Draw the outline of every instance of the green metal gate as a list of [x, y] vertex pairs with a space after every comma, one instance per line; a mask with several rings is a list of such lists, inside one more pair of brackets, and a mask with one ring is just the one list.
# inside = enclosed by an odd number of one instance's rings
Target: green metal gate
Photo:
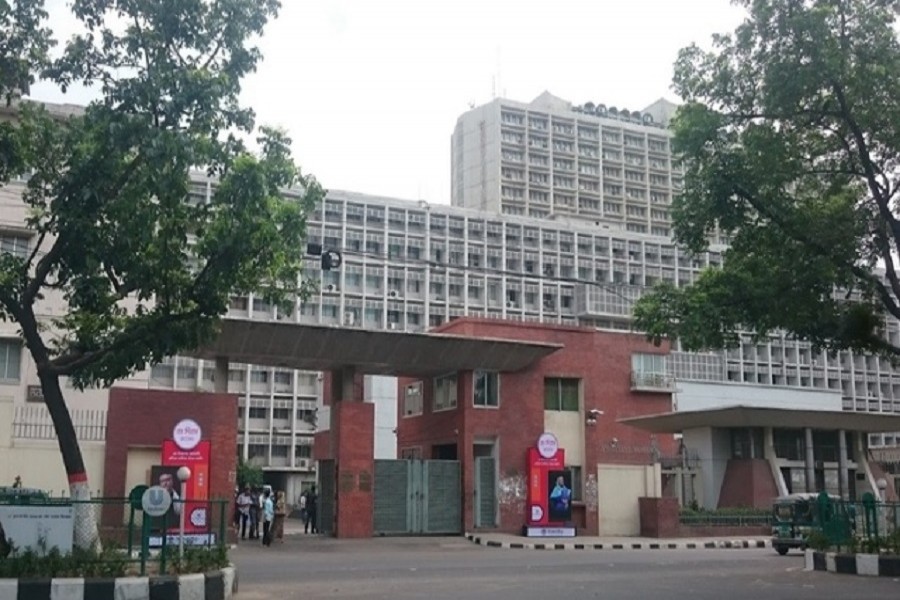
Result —
[[497, 499], [496, 494], [496, 470], [495, 459], [490, 457], [476, 457], [475, 462], [475, 526], [481, 528], [491, 528], [496, 526]]
[[435, 460], [376, 460], [374, 484], [374, 531], [376, 535], [455, 534], [461, 533], [461, 483], [459, 462]]

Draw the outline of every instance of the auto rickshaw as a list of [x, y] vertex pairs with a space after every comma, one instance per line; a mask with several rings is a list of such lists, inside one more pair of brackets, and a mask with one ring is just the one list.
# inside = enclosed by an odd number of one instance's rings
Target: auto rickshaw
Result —
[[[821, 531], [821, 521], [818, 517], [819, 498], [820, 494], [812, 493], [796, 493], [779, 497], [775, 500], [773, 508], [772, 541], [772, 547], [781, 555], [785, 555], [792, 548], [806, 549], [810, 533], [814, 531]], [[829, 494], [829, 498], [834, 501], [840, 500], [837, 496]]]

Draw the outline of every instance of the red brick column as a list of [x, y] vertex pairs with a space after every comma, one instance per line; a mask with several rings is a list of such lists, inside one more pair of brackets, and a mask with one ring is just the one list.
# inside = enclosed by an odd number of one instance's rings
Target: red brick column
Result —
[[331, 432], [333, 437], [336, 463], [336, 477], [335, 536], [339, 538], [365, 538], [373, 536], [374, 436], [374, 404], [343, 400], [332, 404]]

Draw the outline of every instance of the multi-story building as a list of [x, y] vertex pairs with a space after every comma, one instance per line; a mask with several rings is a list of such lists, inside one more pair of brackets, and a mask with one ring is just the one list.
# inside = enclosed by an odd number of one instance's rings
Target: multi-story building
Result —
[[680, 163], [672, 160], [667, 124], [675, 105], [662, 99], [641, 111], [632, 111], [588, 103], [578, 106], [545, 92], [528, 104], [500, 98], [464, 113], [458, 120], [451, 142], [451, 196], [453, 205], [507, 214], [543, 218], [552, 215], [585, 219], [595, 224], [666, 237], [671, 235], [670, 207], [672, 195], [682, 188], [683, 172]]
[[[670, 197], [680, 186], [681, 171], [668, 160], [668, 131], [653, 124], [665, 121], [670, 108], [660, 102], [646, 110], [654, 120], [611, 118], [612, 110], [580, 107], [580, 113], [546, 94], [528, 106], [500, 99], [464, 115], [454, 135], [453, 206], [333, 191], [310, 218], [309, 241], [343, 252], [344, 264], [339, 270], [324, 271], [311, 259], [306, 275], [320, 283], [320, 291], [287, 315], [254, 296], [233, 298], [230, 317], [421, 331], [464, 315], [528, 321], [591, 325], [606, 329], [630, 329], [631, 306], [655, 282], [691, 283], [702, 268], [721, 264], [723, 246], [714, 244], [703, 256], [691, 256], [672, 243], [668, 212]], [[900, 373], [882, 358], [846, 352], [831, 356], [813, 351], [809, 345], [779, 334], [759, 343], [746, 338], [738, 348], [723, 352], [687, 353], [675, 346], [664, 368], [676, 379], [839, 392], [844, 410], [900, 413]], [[249, 365], [232, 365], [228, 390], [240, 395], [239, 454], [266, 469], [270, 478], [292, 498], [303, 483], [313, 481], [312, 433], [327, 420], [316, 408], [321, 395], [320, 374]], [[530, 158], [531, 119], [545, 116], [548, 161], [556, 156], [555, 139], [568, 139], [578, 152], [566, 159], [572, 164], [546, 164], [548, 204], [532, 203], [530, 175], [541, 171], [522, 161], [519, 187], [526, 201], [504, 201], [503, 119], [509, 105], [522, 117], [522, 160]], [[35, 372], [15, 333], [15, 324], [0, 325], [0, 395], [12, 396], [17, 404], [40, 400]], [[124, 384], [142, 387], [212, 390], [213, 364], [175, 356]], [[24, 226], [25, 211], [20, 202], [21, 181], [1, 188], [0, 250], [24, 253], [35, 240]], [[556, 188], [553, 177], [573, 166], [575, 182], [596, 180], [601, 189], [618, 175], [603, 173], [607, 165], [621, 176], [622, 198], [577, 188], [571, 193]], [[95, 391], [80, 395], [69, 389], [70, 404], [75, 408], [102, 408], [105, 395]], [[215, 183], [197, 175], [192, 190], [193, 201], [204, 201]], [[484, 132], [485, 146], [475, 145], [476, 158], [470, 158], [472, 129]], [[892, 320], [885, 327], [891, 342], [900, 345], [900, 327]], [[46, 316], [60, 315], [65, 305], [52, 300], [43, 308]], [[602, 141], [606, 130], [619, 132], [619, 145]], [[644, 182], [623, 183], [627, 172], [644, 174]], [[582, 164], [603, 167], [598, 175], [579, 172]], [[623, 196], [628, 185], [644, 194], [643, 198]], [[598, 138], [590, 142], [578, 133], [593, 128]], [[389, 422], [380, 424], [384, 437], [392, 435]], [[572, 130], [552, 129], [569, 119]], [[660, 158], [665, 169], [652, 167], [651, 158]], [[383, 456], [390, 456], [391, 443], [382, 443]], [[619, 205], [621, 211], [605, 210], [606, 203]], [[484, 115], [484, 126], [468, 121]], [[642, 156], [641, 168], [627, 161]], [[599, 205], [580, 203], [594, 196]], [[874, 435], [872, 442], [892, 441]], [[602, 153], [619, 147], [619, 155]], [[579, 144], [586, 146], [583, 161]]]

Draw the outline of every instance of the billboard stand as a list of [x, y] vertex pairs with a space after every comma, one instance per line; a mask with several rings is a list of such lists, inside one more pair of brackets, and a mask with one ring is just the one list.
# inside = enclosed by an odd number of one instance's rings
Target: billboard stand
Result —
[[565, 469], [565, 450], [559, 447], [556, 436], [545, 432], [539, 437], [536, 446], [528, 449], [528, 489], [526, 511], [526, 523], [523, 527], [522, 535], [528, 537], [576, 537], [576, 528], [572, 522], [572, 503], [573, 497], [571, 472]]

